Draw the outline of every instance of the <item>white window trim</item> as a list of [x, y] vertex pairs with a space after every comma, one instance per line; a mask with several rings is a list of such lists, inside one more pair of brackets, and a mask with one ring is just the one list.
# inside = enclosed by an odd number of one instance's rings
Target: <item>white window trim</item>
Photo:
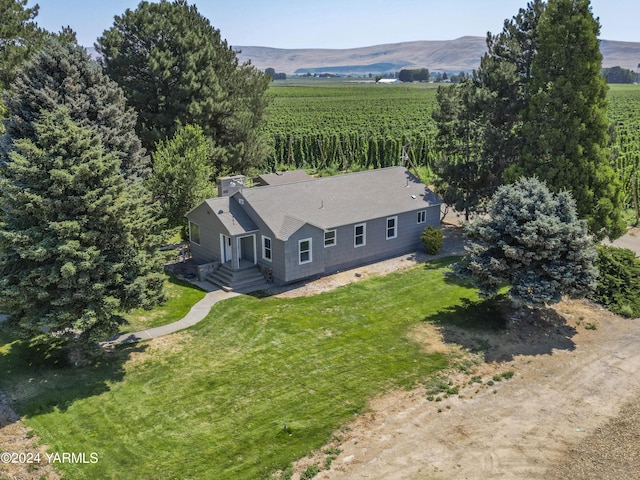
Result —
[[[385, 229], [386, 239], [388, 240], [397, 238], [398, 234], [398, 218], [397, 216], [393, 216], [391, 217], [387, 217], [385, 223]], [[389, 224], [389, 220], [393, 220], [393, 235], [389, 237], [389, 231], [390, 229]]]
[[[190, 221], [189, 222], [189, 238], [190, 242], [196, 244], [196, 245], [200, 245], [201, 238], [200, 237], [201, 232], [200, 229], [200, 225], [194, 222]], [[196, 225], [198, 228], [198, 242], [194, 241], [192, 237], [192, 225]]]
[[[324, 247], [327, 248], [331, 247], [336, 246], [337, 242], [337, 230], [335, 229], [331, 229], [329, 230], [325, 230], [324, 233], [325, 234], [324, 241]], [[333, 243], [327, 244], [326, 241], [326, 234], [332, 232], [333, 232]]]
[[[366, 246], [366, 223], [360, 223], [355, 225], [354, 226], [354, 248], [358, 248], [361, 247]], [[362, 240], [363, 240], [361, 244], [357, 244], [357, 240], [358, 236], [356, 233], [358, 227], [359, 227], [362, 226], [363, 228], [362, 236]]]
[[[298, 264], [301, 265], [305, 264], [312, 263], [313, 259], [312, 258], [312, 238], [306, 238], [298, 241]], [[303, 252], [301, 249], [301, 245], [304, 241], [309, 243], [309, 249], [308, 251], [309, 255], [309, 259], [305, 261], [301, 261], [301, 255]]]
[[426, 223], [426, 219], [427, 215], [426, 214], [426, 210], [421, 210], [417, 212], [418, 216], [418, 220], [417, 223], [419, 224]]
[[[263, 235], [261, 236], [262, 242], [262, 259], [267, 261], [272, 262], [273, 252], [273, 243], [271, 238], [267, 236]], [[265, 240], [269, 240], [270, 247], [268, 249], [271, 255], [271, 258], [267, 257], [266, 255], [266, 251], [267, 249], [265, 244]]]

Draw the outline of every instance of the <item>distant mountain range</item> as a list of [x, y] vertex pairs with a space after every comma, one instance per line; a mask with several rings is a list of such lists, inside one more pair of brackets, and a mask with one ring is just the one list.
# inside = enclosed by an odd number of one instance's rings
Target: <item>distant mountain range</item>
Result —
[[[486, 50], [486, 41], [485, 37], [466, 36], [454, 40], [444, 41], [415, 41], [348, 49], [285, 49], [251, 46], [233, 46], [234, 50], [239, 51], [238, 57], [243, 62], [248, 60], [259, 69], [273, 68], [288, 75], [310, 73], [329, 73], [345, 75], [380, 74], [396, 72], [404, 68], [427, 68], [433, 72], [457, 73], [461, 71], [470, 71], [478, 68], [480, 59]], [[618, 66], [635, 71], [640, 63], [640, 42], [625, 42], [606, 40], [601, 40], [601, 51], [603, 55], [603, 67], [608, 68]]]

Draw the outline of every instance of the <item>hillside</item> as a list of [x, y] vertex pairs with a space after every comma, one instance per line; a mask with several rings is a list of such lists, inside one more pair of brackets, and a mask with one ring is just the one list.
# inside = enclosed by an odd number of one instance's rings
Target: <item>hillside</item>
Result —
[[[462, 71], [470, 71], [478, 67], [480, 58], [486, 50], [485, 37], [466, 36], [454, 40], [438, 41], [419, 41], [396, 43], [349, 49], [282, 49], [252, 46], [233, 46], [241, 52], [238, 56], [241, 61], [251, 60], [252, 64], [262, 70], [270, 67], [287, 74], [320, 73], [352, 74], [383, 73], [396, 72], [403, 68], [414, 68], [425, 67], [432, 71], [455, 73]], [[640, 61], [640, 43], [602, 40], [603, 67], [619, 66], [635, 71]]]

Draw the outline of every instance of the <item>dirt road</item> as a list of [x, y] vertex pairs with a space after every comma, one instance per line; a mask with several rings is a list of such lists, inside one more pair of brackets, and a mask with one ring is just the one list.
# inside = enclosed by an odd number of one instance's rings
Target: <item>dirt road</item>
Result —
[[[424, 389], [392, 393], [373, 402], [370, 411], [360, 417], [344, 432], [336, 432], [339, 440], [330, 446], [342, 449], [329, 470], [319, 473], [316, 479], [533, 479], [568, 478], [567, 465], [582, 469], [585, 478], [640, 478], [640, 448], [637, 431], [625, 432], [637, 438], [632, 442], [619, 441], [621, 432], [607, 433], [606, 428], [614, 428], [624, 405], [636, 412], [634, 401], [640, 391], [640, 321], [622, 319], [586, 302], [564, 302], [557, 307], [557, 316], [499, 333], [476, 334], [452, 329], [439, 333], [442, 339], [468, 346], [485, 345], [484, 361], [478, 364], [475, 371], [453, 375], [454, 384], [463, 385], [458, 394], [430, 402]], [[618, 456], [589, 466], [585, 460], [591, 454], [588, 446], [581, 450], [590, 440], [599, 450], [612, 451], [614, 443], [621, 447]], [[606, 462], [623, 462], [635, 456], [636, 464], [627, 466], [628, 477], [599, 475], [594, 469], [607, 469]], [[295, 469], [299, 472], [321, 458], [304, 458]], [[492, 382], [493, 375], [514, 371], [513, 378]], [[436, 331], [431, 333], [430, 347], [434, 346]]]

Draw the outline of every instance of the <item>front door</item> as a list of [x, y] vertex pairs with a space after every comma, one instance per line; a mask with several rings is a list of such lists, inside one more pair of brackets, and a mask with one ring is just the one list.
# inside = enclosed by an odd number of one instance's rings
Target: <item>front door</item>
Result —
[[222, 263], [226, 263], [232, 260], [232, 238], [225, 235], [221, 235], [222, 253]]

